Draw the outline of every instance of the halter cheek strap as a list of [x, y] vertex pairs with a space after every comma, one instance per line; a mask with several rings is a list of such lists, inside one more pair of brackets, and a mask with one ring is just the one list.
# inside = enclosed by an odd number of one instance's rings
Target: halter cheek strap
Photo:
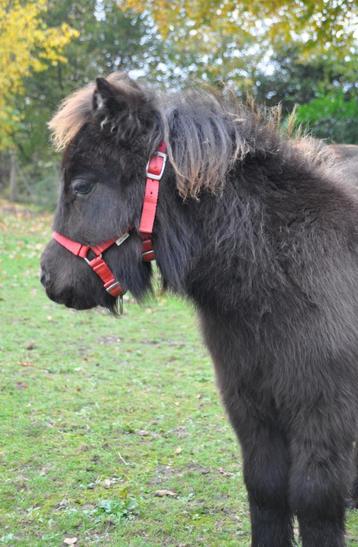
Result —
[[[148, 162], [146, 170], [146, 182], [144, 198], [139, 229], [139, 233], [142, 240], [142, 256], [144, 261], [148, 262], [155, 259], [152, 236], [157, 207], [159, 191], [159, 184], [164, 172], [167, 158], [165, 143], [161, 143]], [[101, 255], [113, 245], [120, 246], [130, 235], [129, 231], [125, 233], [118, 238], [109, 240], [97, 245], [93, 246], [84, 245], [69, 238], [57, 232], [53, 232], [53, 239], [73, 254], [85, 260], [89, 266], [101, 280], [106, 291], [113, 297], [122, 297], [126, 292], [114, 275], [109, 266]], [[94, 254], [94, 258], [87, 258], [90, 252]]]
[[146, 173], [146, 183], [144, 199], [139, 229], [139, 233], [142, 239], [143, 250], [142, 255], [144, 261], [150, 261], [155, 259], [155, 255], [153, 247], [152, 236], [153, 228], [155, 219], [158, 200], [160, 181], [163, 175], [165, 169], [167, 158], [166, 150], [167, 148], [166, 144], [162, 142], [147, 164]]

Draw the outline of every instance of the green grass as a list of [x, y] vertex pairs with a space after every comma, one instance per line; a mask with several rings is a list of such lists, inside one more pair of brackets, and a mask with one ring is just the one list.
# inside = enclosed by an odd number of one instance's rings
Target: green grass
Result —
[[[49, 216], [0, 202], [0, 358], [1, 362], [0, 405], [0, 545], [61, 546], [65, 538], [78, 538], [76, 545], [128, 546], [248, 546], [250, 542], [248, 510], [238, 446], [219, 401], [210, 360], [201, 342], [193, 310], [186, 304], [172, 297], [161, 296], [141, 307], [128, 299], [125, 304], [125, 315], [117, 320], [105, 313], [97, 311], [76, 313], [51, 303], [45, 296], [38, 282], [39, 254], [50, 234]], [[350, 512], [347, 533], [350, 545], [358, 545], [358, 512]]]

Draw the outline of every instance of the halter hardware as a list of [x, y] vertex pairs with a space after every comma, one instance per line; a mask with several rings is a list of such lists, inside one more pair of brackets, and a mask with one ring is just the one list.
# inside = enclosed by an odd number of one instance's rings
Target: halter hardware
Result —
[[[155, 255], [153, 247], [152, 236], [158, 201], [159, 189], [159, 184], [165, 169], [167, 158], [166, 149], [166, 145], [163, 141], [152, 155], [146, 167], [146, 183], [141, 217], [139, 229], [139, 234], [142, 240], [142, 254], [143, 260], [147, 262], [155, 259]], [[126, 291], [115, 277], [102, 255], [108, 249], [114, 245], [120, 246], [129, 238], [130, 233], [126, 232], [115, 239], [108, 240], [100, 244], [92, 246], [79, 243], [57, 232], [53, 232], [53, 239], [71, 253], [84, 259], [88, 265], [100, 278], [106, 291], [115, 298], [120, 297], [120, 309], [122, 312], [122, 298]], [[90, 251], [96, 256], [91, 259], [87, 258]]]
[[131, 235], [128, 232], [124, 234], [118, 238], [115, 242], [116, 245], [119, 246]]
[[[158, 149], [159, 150], [155, 151], [151, 158], [148, 162], [146, 168], [146, 174], [147, 178], [151, 178], [153, 180], [158, 180], [158, 181], [162, 178], [166, 164], [167, 158], [167, 154]], [[159, 173], [155, 173], [157, 169], [157, 172], [159, 167]], [[159, 162], [157, 159], [155, 158], [159, 158]]]

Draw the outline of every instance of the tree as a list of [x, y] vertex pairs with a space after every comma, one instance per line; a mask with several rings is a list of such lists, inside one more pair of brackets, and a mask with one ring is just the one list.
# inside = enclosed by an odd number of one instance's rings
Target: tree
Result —
[[352, 53], [351, 49], [354, 45], [354, 19], [357, 15], [357, 5], [355, 0], [299, 0], [294, 2], [287, 0], [181, 0], [174, 2], [167, 0], [118, 0], [121, 7], [134, 9], [140, 12], [148, 11], [156, 23], [163, 38], [173, 37], [177, 42], [195, 42], [203, 52], [209, 53], [212, 48], [220, 47], [221, 41], [228, 36], [239, 45], [267, 42], [274, 47], [281, 45], [283, 40], [286, 44], [300, 39], [302, 54], [311, 56], [313, 52], [320, 55], [334, 50], [342, 57]]
[[302, 59], [299, 54], [299, 49], [294, 45], [290, 45], [273, 54], [270, 62], [272, 71], [268, 74], [261, 70], [256, 72], [252, 92], [258, 103], [265, 103], [270, 106], [281, 103], [284, 114], [288, 114], [297, 104], [296, 117], [298, 122], [306, 127], [314, 136], [332, 141], [351, 143], [358, 142], [358, 90], [352, 63], [342, 63], [332, 55], [329, 60], [317, 58], [310, 61]]
[[66, 61], [62, 53], [63, 48], [79, 33], [65, 23], [57, 27], [50, 27], [45, 24], [44, 17], [47, 7], [46, 0], [29, 1], [23, 2], [16, 0], [0, 0], [0, 150], [11, 148], [13, 144], [13, 137], [21, 122], [21, 116], [15, 105], [15, 98], [25, 92], [23, 82], [25, 77], [34, 72], [44, 71], [50, 65], [57, 65]]
[[[355, 58], [356, 44], [354, 37], [354, 23], [358, 16], [356, 0], [270, 0], [179, 0], [175, 2], [168, 0], [117, 0], [122, 9], [133, 9], [152, 18], [160, 34], [170, 46], [171, 54], [179, 66], [187, 66], [191, 74], [208, 81], [234, 82], [243, 89], [249, 90], [254, 83], [255, 67], [269, 64], [272, 53], [295, 43], [298, 48], [301, 62], [316, 59], [328, 60], [332, 55], [343, 63], [349, 63]], [[194, 58], [194, 62], [186, 64], [186, 59]]]
[[157, 69], [158, 59], [162, 58], [162, 41], [156, 35], [151, 24], [141, 14], [121, 11], [114, 0], [79, 0], [75, 3], [70, 0], [48, 0], [47, 10], [44, 16], [45, 24], [50, 27], [58, 27], [65, 25], [76, 30], [80, 37], [68, 43], [63, 53], [66, 57], [66, 63], [49, 64], [46, 71], [32, 72], [24, 81], [24, 93], [15, 97], [15, 105], [21, 119], [14, 137], [19, 163], [18, 177], [20, 181], [20, 189], [25, 196], [32, 194], [35, 201], [53, 202], [56, 196], [57, 158], [49, 145], [49, 134], [47, 128], [47, 123], [64, 97], [79, 87], [93, 80], [99, 75], [104, 76], [115, 70], [135, 71], [139, 74], [152, 75], [153, 79], [157, 78], [165, 68]]
[[141, 69], [149, 73], [148, 63], [151, 62], [158, 44], [140, 15], [121, 12], [114, 1], [108, 0], [101, 2], [97, 0], [79, 0], [75, 3], [70, 0], [49, 0], [46, 21], [46, 25], [59, 26], [66, 24], [78, 32], [80, 38], [68, 44], [65, 51], [67, 63], [48, 66], [46, 71], [32, 74], [25, 79], [26, 90], [24, 96], [17, 97], [16, 106], [22, 117], [23, 122], [16, 136], [16, 142], [22, 160], [26, 161], [35, 156], [47, 159], [53, 154], [48, 146], [48, 135], [46, 124], [55, 111], [62, 99], [77, 88], [93, 80], [99, 75], [106, 75], [115, 70]]
[[325, 139], [327, 141], [350, 143], [354, 144], [358, 142], [358, 97], [356, 92], [352, 97], [347, 97], [343, 91], [339, 89], [326, 94], [323, 94], [311, 100], [309, 103], [300, 105], [297, 110], [296, 115], [297, 121], [306, 127], [314, 137]]

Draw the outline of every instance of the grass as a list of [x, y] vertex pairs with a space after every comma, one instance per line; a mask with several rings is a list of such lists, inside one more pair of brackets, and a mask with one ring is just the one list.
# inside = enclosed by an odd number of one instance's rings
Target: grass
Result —
[[[0, 351], [1, 380], [0, 389], [0, 545], [58, 546], [76, 541], [75, 545], [126, 546], [250, 546], [250, 531], [246, 494], [243, 484], [239, 449], [222, 409], [216, 389], [210, 360], [200, 340], [193, 310], [186, 304], [172, 297], [161, 296], [141, 307], [128, 299], [125, 304], [125, 315], [116, 320], [104, 312], [74, 312], [55, 305], [46, 298], [38, 282], [39, 254], [50, 234], [49, 215], [0, 202], [0, 316], [1, 328]], [[347, 532], [348, 544], [358, 546], [358, 511], [349, 513]]]

